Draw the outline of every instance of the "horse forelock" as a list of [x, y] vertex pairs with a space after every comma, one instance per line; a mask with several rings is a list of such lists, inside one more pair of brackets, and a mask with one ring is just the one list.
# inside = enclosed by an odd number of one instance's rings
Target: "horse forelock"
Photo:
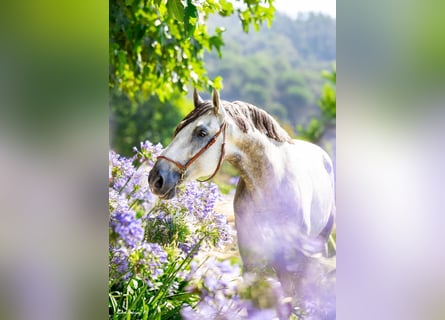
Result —
[[193, 122], [197, 119], [205, 114], [209, 111], [213, 109], [213, 104], [209, 101], [203, 101], [192, 110], [178, 125], [175, 130], [173, 137], [174, 137], [185, 127], [189, 124]]
[[[251, 104], [239, 101], [229, 102], [222, 100], [221, 104], [224, 108], [226, 112], [234, 121], [237, 126], [245, 133], [255, 128], [266, 136], [279, 142], [287, 142], [292, 143], [292, 139], [282, 127], [277, 123], [273, 117], [263, 110]], [[194, 108], [177, 126], [174, 133], [174, 137], [185, 127], [214, 108], [211, 101], [203, 101]]]

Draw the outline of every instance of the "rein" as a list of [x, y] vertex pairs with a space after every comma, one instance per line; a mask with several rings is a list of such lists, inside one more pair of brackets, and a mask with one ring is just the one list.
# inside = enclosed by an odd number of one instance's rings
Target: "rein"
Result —
[[218, 164], [215, 170], [212, 175], [208, 178], [203, 180], [197, 180], [200, 182], [205, 182], [210, 180], [216, 175], [220, 168], [223, 159], [225, 154], [225, 148], [226, 126], [225, 120], [221, 125], [218, 131], [206, 145], [190, 159], [184, 165], [177, 161], [171, 159], [162, 155], [157, 157], [157, 159], [164, 159], [176, 165], [180, 170], [180, 181], [182, 181], [187, 170], [191, 165], [195, 161], [207, 150], [214, 144], [221, 133], [223, 133], [223, 142], [221, 146], [220, 158], [219, 159]]

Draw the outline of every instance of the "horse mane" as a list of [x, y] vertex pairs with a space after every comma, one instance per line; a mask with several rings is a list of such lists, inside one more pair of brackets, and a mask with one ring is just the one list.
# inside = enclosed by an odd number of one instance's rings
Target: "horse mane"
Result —
[[[221, 100], [221, 104], [227, 113], [234, 121], [237, 126], [246, 134], [249, 130], [257, 129], [260, 132], [266, 135], [266, 136], [279, 142], [286, 142], [293, 143], [292, 139], [273, 117], [263, 110], [251, 104], [240, 101], [235, 101], [231, 103], [223, 100]], [[180, 122], [175, 130], [174, 135], [175, 136], [186, 126], [214, 108], [211, 101], [203, 101], [195, 107], [193, 111], [190, 113]]]
[[278, 123], [273, 117], [263, 110], [251, 104], [240, 101], [234, 101], [234, 102], [225, 104], [224, 107], [228, 114], [234, 121], [239, 128], [245, 133], [255, 128], [260, 132], [266, 135], [266, 136], [279, 142], [293, 142], [292, 138], [288, 134]]

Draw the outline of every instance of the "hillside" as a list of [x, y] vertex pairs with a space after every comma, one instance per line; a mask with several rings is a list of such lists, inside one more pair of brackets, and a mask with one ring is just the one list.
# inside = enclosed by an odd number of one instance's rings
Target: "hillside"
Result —
[[217, 27], [225, 27], [223, 55], [220, 60], [216, 53], [206, 55], [205, 59], [210, 77], [222, 76], [224, 87], [220, 96], [227, 100], [244, 100], [263, 108], [278, 118], [289, 130], [293, 130], [297, 124], [305, 124], [310, 117], [318, 113], [317, 103], [324, 81], [320, 74], [322, 70], [331, 70], [336, 58], [336, 21], [331, 17], [319, 14], [311, 14], [293, 19], [277, 12], [271, 28], [262, 27], [258, 33], [252, 30], [247, 34], [242, 31], [241, 25], [236, 17], [223, 18], [219, 16], [209, 18], [209, 29], [213, 30]]

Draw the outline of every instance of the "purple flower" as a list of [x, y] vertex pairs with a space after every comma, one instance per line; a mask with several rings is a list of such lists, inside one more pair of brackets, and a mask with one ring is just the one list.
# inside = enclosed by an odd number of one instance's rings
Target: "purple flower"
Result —
[[[189, 290], [194, 292], [198, 291], [200, 295], [200, 300], [198, 304], [192, 308], [191, 306], [184, 305], [181, 311], [182, 318], [187, 320], [204, 319], [246, 319], [267, 320], [277, 318], [282, 312], [281, 308], [288, 307], [287, 311], [290, 311], [290, 306], [278, 303], [282, 297], [280, 290], [282, 285], [276, 280], [270, 279], [267, 280], [267, 286], [258, 286], [257, 280], [263, 281], [252, 274], [245, 278], [241, 276], [241, 268], [237, 265], [233, 265], [228, 261], [219, 261], [214, 258], [205, 258], [205, 256], [198, 256], [190, 265], [190, 273], [187, 278], [190, 284]], [[272, 299], [272, 305], [262, 307], [255, 305], [252, 301], [241, 298], [241, 293], [247, 288], [259, 290], [268, 297]], [[204, 263], [199, 259], [206, 259]]]
[[116, 267], [115, 271], [119, 274], [122, 275], [124, 280], [128, 279], [131, 274], [129, 271], [129, 263], [128, 259], [129, 251], [124, 247], [121, 247], [117, 248], [111, 248], [111, 253], [112, 257], [111, 261], [111, 265]]
[[144, 201], [148, 203], [154, 202], [156, 197], [151, 193], [148, 182], [148, 173], [150, 170], [152, 168], [145, 164], [143, 164], [136, 170], [131, 178], [130, 178], [123, 191], [126, 194], [133, 200], [139, 200]]
[[168, 256], [162, 247], [157, 244], [153, 243], [142, 243], [135, 251], [139, 254], [134, 255], [138, 258], [132, 261], [137, 270], [142, 270], [141, 275], [144, 280], [148, 283], [150, 287], [154, 287], [154, 282], [163, 274], [164, 270], [164, 266], [168, 261]]
[[190, 256], [194, 257], [197, 253], [198, 255], [199, 247], [199, 243], [198, 245], [199, 239], [196, 238], [192, 236], [185, 242], [182, 242], [178, 244], [178, 248], [181, 249], [185, 256], [189, 255], [192, 251], [193, 250], [194, 250], [193, 254]]
[[238, 184], [239, 180], [239, 176], [235, 176], [237, 177], [233, 177], [229, 178], [229, 184], [234, 185], [232, 186], [236, 186]]
[[136, 247], [129, 249], [124, 246], [112, 248], [111, 251], [112, 257], [111, 264], [115, 266], [115, 270], [124, 280], [128, 280], [130, 276], [135, 275], [144, 280], [150, 287], [154, 287], [156, 281], [164, 272], [164, 267], [168, 262], [168, 256], [162, 247], [157, 244], [149, 243], [142, 243]]
[[185, 306], [181, 312], [184, 319], [214, 319], [220, 317], [224, 319], [243, 319], [242, 314], [247, 314], [242, 302], [237, 295], [237, 287], [240, 281], [241, 271], [240, 267], [236, 265], [231, 265], [229, 261], [219, 262], [213, 257], [206, 259], [203, 264], [200, 260], [205, 257], [199, 256], [190, 264], [190, 273], [187, 277], [190, 284], [189, 290], [193, 291], [200, 290], [200, 301], [194, 309]]
[[195, 218], [201, 221], [205, 221], [213, 212], [214, 206], [216, 201], [220, 198], [220, 194], [217, 186], [212, 183], [208, 183], [190, 182], [187, 183], [183, 192], [179, 193], [177, 197], [171, 201], [174, 206], [186, 208], [189, 212], [189, 214], [193, 214]]
[[310, 280], [314, 282], [310, 285], [306, 285], [304, 289], [304, 296], [302, 296], [299, 302], [299, 306], [301, 307], [303, 314], [303, 319], [311, 320], [320, 319], [335, 319], [336, 313], [336, 304], [335, 281], [336, 283], [335, 275], [326, 275], [325, 271], [321, 269], [315, 268], [317, 271], [310, 275], [308, 275]]
[[[206, 242], [215, 244], [221, 246], [229, 241], [233, 232], [225, 216], [214, 211], [215, 203], [221, 196], [218, 187], [212, 183], [205, 183], [191, 182], [186, 184], [184, 190], [178, 193], [176, 198], [168, 202], [171, 212], [176, 212], [185, 214], [185, 218], [189, 225], [191, 233], [196, 239], [206, 236]], [[193, 241], [188, 241], [180, 245], [184, 252], [188, 252]]]
[[128, 203], [128, 199], [123, 195], [114, 189], [113, 188], [109, 188], [109, 199], [110, 213], [114, 212], [117, 208], [128, 208], [129, 204]]
[[111, 228], [121, 237], [129, 247], [133, 248], [142, 241], [144, 232], [142, 226], [140, 219], [136, 219], [134, 211], [131, 210], [127, 211], [119, 211], [114, 214], [111, 222], [110, 223]]
[[113, 151], [109, 151], [109, 176], [110, 186], [117, 190], [121, 190], [133, 175], [135, 171], [133, 164], [134, 159], [122, 157]]
[[162, 152], [163, 148], [161, 144], [159, 143], [155, 145], [154, 145], [149, 141], [148, 140], [144, 142], [140, 142], [140, 149], [136, 148], [138, 147], [133, 147], [133, 151], [138, 155], [139, 155], [139, 162], [141, 162], [148, 161], [148, 165], [151, 167], [153, 166], [156, 159], [158, 155]]

